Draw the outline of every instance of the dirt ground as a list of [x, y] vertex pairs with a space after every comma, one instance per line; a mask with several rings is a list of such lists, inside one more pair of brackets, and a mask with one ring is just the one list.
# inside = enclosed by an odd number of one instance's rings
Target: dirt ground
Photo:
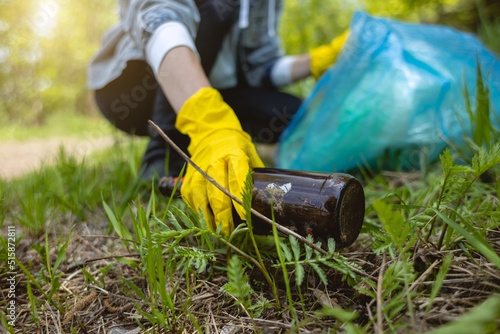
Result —
[[5, 179], [13, 179], [38, 168], [43, 164], [49, 164], [53, 162], [57, 156], [62, 145], [67, 153], [79, 157], [87, 155], [93, 151], [105, 148], [112, 145], [113, 141], [113, 137], [87, 138], [65, 137], [55, 137], [44, 139], [36, 139], [25, 141], [12, 141], [0, 142], [0, 178]]
[[[87, 155], [94, 151], [106, 148], [112, 145], [114, 141], [113, 137], [108, 137], [88, 138], [66, 137], [57, 137], [42, 139], [36, 139], [24, 141], [8, 141], [0, 142], [0, 179], [10, 180], [37, 169], [44, 164], [49, 164], [53, 163], [62, 145], [67, 153], [79, 157]], [[257, 149], [262, 159], [266, 162], [266, 166], [273, 166], [274, 162], [273, 159], [276, 149], [275, 145], [262, 145], [257, 145]]]

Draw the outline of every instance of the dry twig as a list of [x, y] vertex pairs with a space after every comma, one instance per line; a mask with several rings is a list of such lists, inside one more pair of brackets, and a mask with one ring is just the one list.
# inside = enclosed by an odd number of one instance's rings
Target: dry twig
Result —
[[385, 252], [382, 260], [382, 264], [379, 272], [377, 284], [377, 321], [378, 333], [383, 333], [383, 328], [382, 307], [382, 297], [383, 281], [385, 266], [386, 265]]
[[124, 305], [120, 306], [111, 306], [111, 305], [108, 298], [107, 298], [103, 300], [103, 304], [106, 309], [107, 310], [112, 313], [117, 313], [125, 311], [131, 308], [134, 304], [130, 302]]
[[96, 291], [92, 291], [89, 295], [78, 302], [66, 315], [62, 323], [64, 325], [68, 323], [72, 320], [76, 313], [76, 312], [85, 307], [89, 305], [97, 298], [98, 294]]

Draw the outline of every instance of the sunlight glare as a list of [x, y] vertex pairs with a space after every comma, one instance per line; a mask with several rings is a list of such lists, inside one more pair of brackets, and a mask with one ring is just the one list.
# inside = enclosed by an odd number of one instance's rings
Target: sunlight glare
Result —
[[35, 12], [31, 21], [33, 30], [37, 35], [46, 37], [50, 35], [55, 27], [57, 23], [57, 16], [59, 12], [60, 6], [60, 0], [39, 0], [36, 8]]

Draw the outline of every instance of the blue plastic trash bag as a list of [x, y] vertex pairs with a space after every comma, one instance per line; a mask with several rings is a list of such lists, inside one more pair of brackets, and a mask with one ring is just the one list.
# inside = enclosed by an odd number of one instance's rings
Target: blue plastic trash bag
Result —
[[475, 100], [476, 70], [477, 58], [485, 81], [490, 90], [490, 101], [496, 116], [491, 117], [496, 125], [500, 108], [500, 62], [473, 35], [441, 26], [407, 24], [391, 20], [372, 17], [362, 12], [357, 12], [353, 17], [350, 28], [351, 33], [336, 63], [324, 74], [280, 138], [276, 160], [277, 166], [283, 168], [328, 172], [349, 170], [361, 166], [375, 167], [381, 161], [387, 164], [383, 168], [418, 169], [424, 151], [427, 160], [435, 160], [448, 142], [460, 142], [464, 135], [461, 122], [466, 132], [470, 131], [465, 127], [469, 122], [462, 87], [465, 81], [473, 104]]

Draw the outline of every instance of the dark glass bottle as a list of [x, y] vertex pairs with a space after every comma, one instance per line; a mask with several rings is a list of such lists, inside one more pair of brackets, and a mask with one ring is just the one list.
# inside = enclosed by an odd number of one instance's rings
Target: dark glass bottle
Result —
[[[363, 189], [358, 180], [351, 175], [340, 173], [329, 174], [325, 173], [296, 171], [271, 168], [254, 168], [253, 173], [253, 184], [252, 207], [267, 217], [271, 217], [271, 207], [273, 209], [276, 222], [304, 236], [308, 234], [325, 246], [328, 238], [334, 238], [337, 249], [349, 246], [357, 239], [363, 223], [365, 208], [365, 201]], [[272, 230], [271, 225], [255, 217], [253, 218], [254, 234], [271, 234]], [[172, 192], [175, 182], [173, 178], [163, 178], [159, 184], [160, 192], [168, 196]]]
[[[294, 230], [301, 235], [312, 235], [316, 241], [321, 241], [324, 246], [328, 238], [334, 238], [337, 249], [349, 246], [357, 239], [363, 223], [365, 208], [365, 201], [363, 189], [359, 181], [350, 175], [341, 173], [331, 174], [267, 168], [255, 168], [253, 175], [253, 186], [252, 207], [266, 216], [271, 218], [271, 201], [276, 222]], [[256, 218], [253, 221], [255, 233], [260, 234], [270, 233], [270, 225]]]

